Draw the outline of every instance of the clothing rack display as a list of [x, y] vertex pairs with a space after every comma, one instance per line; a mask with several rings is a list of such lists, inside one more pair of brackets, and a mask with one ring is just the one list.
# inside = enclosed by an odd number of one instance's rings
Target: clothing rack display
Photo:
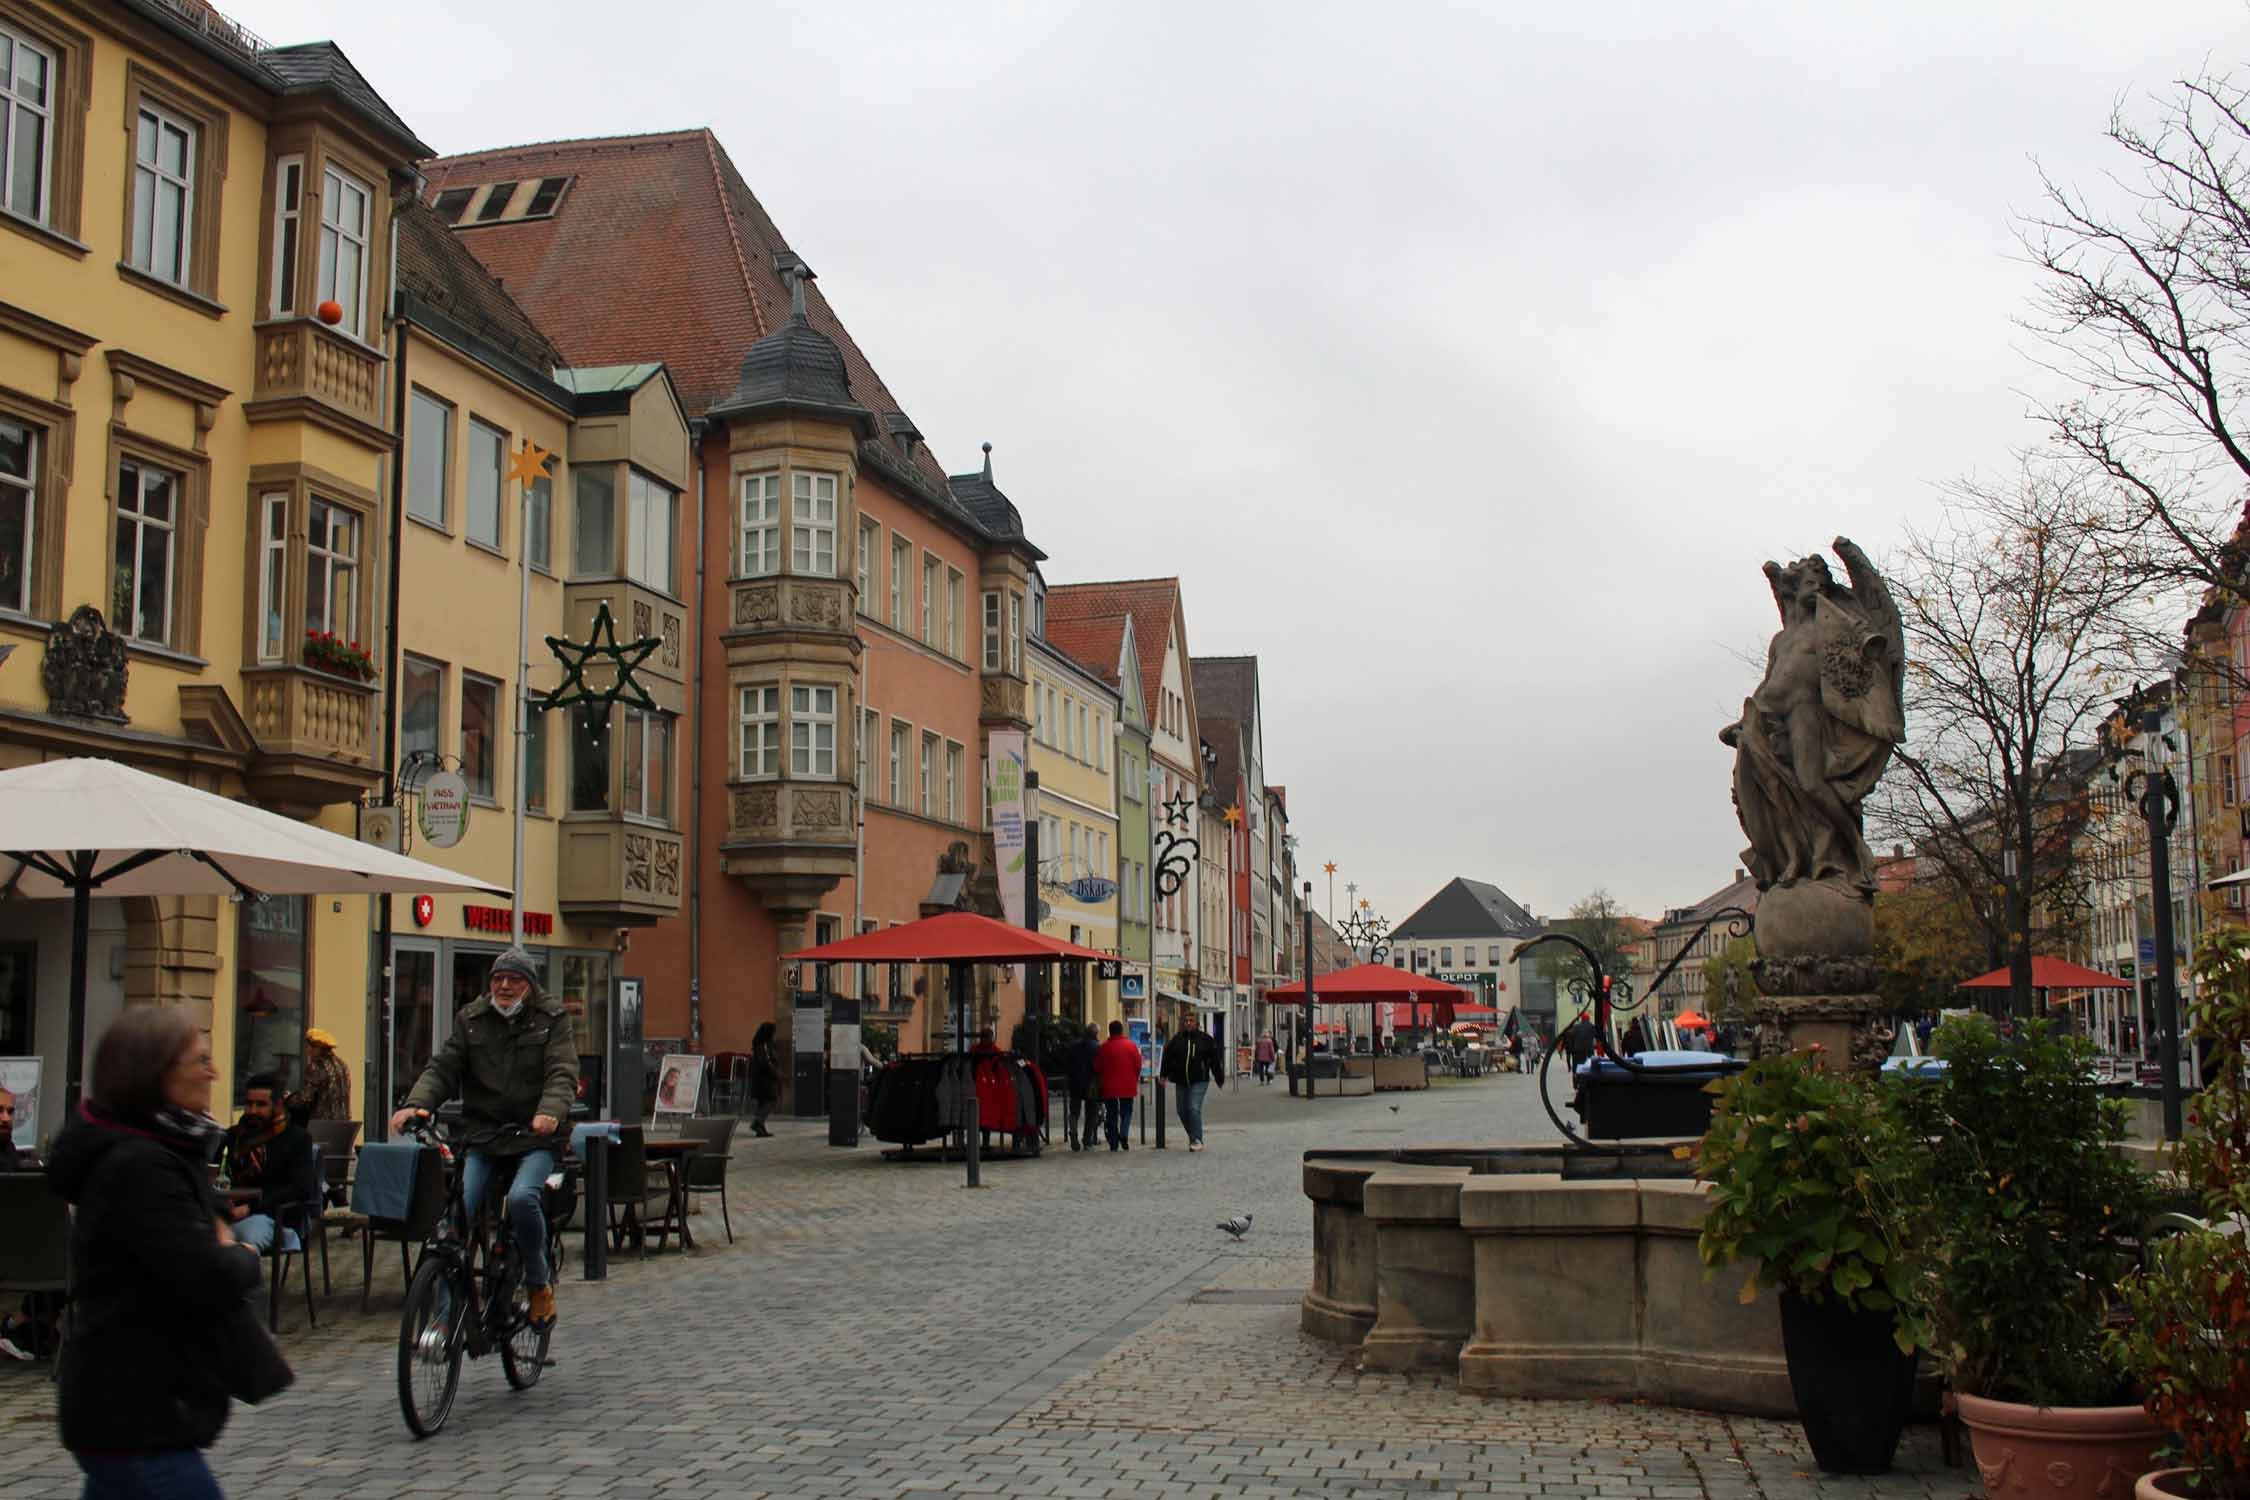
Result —
[[1040, 1153], [1048, 1104], [1046, 1079], [1037, 1065], [1011, 1052], [972, 1053], [904, 1054], [879, 1070], [869, 1088], [862, 1120], [876, 1140], [903, 1148], [892, 1159], [908, 1159], [914, 1147], [940, 1141], [948, 1150], [960, 1150], [961, 1089], [974, 1089], [978, 1128], [989, 1136], [1008, 1136], [1015, 1156], [1035, 1156]]

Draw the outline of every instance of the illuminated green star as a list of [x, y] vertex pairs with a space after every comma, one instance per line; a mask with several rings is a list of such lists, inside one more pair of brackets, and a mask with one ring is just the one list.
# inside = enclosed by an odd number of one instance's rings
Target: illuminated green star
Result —
[[[546, 636], [546, 644], [563, 667], [564, 676], [555, 688], [536, 700], [540, 709], [554, 709], [579, 704], [600, 704], [604, 712], [622, 700], [646, 713], [657, 713], [660, 708], [633, 674], [663, 643], [654, 637], [621, 644], [616, 640], [612, 618], [606, 601], [599, 604], [587, 640], [582, 644], [557, 636]], [[609, 689], [595, 689], [586, 682], [584, 674], [597, 658], [610, 662], [616, 668], [616, 677]]]

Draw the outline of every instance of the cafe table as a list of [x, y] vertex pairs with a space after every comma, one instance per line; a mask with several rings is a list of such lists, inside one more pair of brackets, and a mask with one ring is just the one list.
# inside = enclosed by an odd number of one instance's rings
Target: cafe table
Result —
[[686, 1189], [688, 1162], [706, 1144], [698, 1139], [683, 1137], [648, 1137], [644, 1138], [645, 1152], [649, 1162], [662, 1165], [668, 1179], [666, 1222], [677, 1226], [682, 1249], [695, 1249], [687, 1218], [688, 1196]]

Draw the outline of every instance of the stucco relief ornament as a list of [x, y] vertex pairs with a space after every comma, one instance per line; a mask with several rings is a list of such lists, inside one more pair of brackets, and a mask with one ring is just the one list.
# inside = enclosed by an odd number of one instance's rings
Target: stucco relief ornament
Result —
[[124, 641], [110, 630], [98, 608], [85, 603], [51, 631], [41, 670], [42, 682], [49, 699], [50, 713], [126, 723], [124, 705], [128, 667]]

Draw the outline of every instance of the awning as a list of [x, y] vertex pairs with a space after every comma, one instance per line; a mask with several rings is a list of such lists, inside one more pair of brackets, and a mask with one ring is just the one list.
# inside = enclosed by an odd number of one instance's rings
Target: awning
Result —
[[973, 913], [949, 912], [899, 926], [873, 931], [785, 955], [791, 961], [890, 963], [952, 962], [979, 963], [1035, 962], [1055, 958], [1107, 960], [1111, 955]]

